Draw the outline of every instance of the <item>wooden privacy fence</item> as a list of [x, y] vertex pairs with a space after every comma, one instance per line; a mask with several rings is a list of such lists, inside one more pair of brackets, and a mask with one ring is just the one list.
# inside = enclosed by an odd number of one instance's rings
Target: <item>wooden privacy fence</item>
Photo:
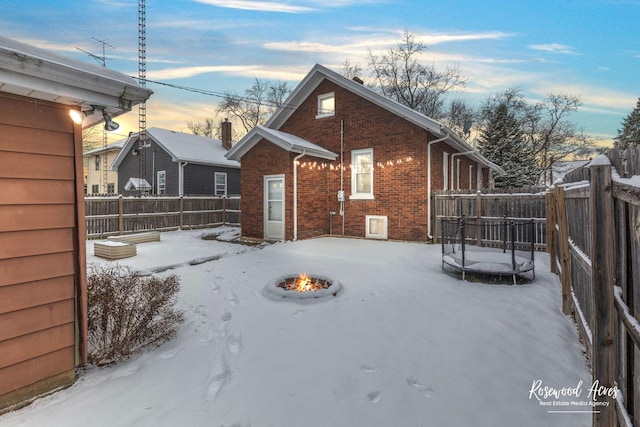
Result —
[[240, 196], [169, 196], [147, 197], [127, 197], [119, 196], [111, 196], [85, 197], [85, 207], [87, 238], [101, 238], [111, 235], [117, 235], [152, 230], [172, 230], [210, 227], [222, 225], [239, 225], [241, 220]]
[[[573, 315], [591, 363], [594, 383], [610, 389], [616, 387], [618, 391], [615, 399], [607, 395], [597, 397], [599, 401], [608, 402], [608, 406], [594, 407], [593, 426], [609, 426], [619, 425], [640, 427], [640, 312], [640, 178], [640, 149], [630, 150], [624, 163], [620, 151], [614, 151], [598, 157], [587, 167], [565, 177], [565, 183], [557, 186], [546, 194], [548, 214], [547, 241], [551, 262], [551, 270], [559, 275], [562, 288], [562, 309], [564, 313]], [[638, 175], [631, 179], [621, 178], [618, 172], [624, 170], [625, 162], [629, 175]]]
[[[516, 236], [516, 243], [528, 244], [533, 240], [536, 250], [546, 250], [546, 230], [545, 197], [544, 192], [492, 193], [483, 193], [479, 190], [475, 192], [463, 191], [443, 191], [435, 192], [433, 197], [434, 215], [434, 239], [441, 239], [441, 220], [451, 220], [464, 216], [468, 217], [481, 218], [488, 221], [518, 220], [525, 219], [534, 221], [533, 236], [522, 234]], [[490, 246], [503, 240], [503, 236], [487, 232], [482, 234], [482, 240], [477, 244]]]

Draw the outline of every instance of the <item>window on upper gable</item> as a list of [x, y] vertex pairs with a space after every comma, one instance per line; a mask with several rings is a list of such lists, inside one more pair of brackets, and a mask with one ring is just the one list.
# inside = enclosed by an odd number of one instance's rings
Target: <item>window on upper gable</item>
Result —
[[351, 192], [350, 199], [374, 199], [373, 188], [373, 149], [354, 150], [352, 151], [351, 168]]
[[328, 94], [318, 95], [318, 109], [316, 118], [320, 118], [324, 117], [333, 116], [335, 113], [335, 95], [333, 92]]

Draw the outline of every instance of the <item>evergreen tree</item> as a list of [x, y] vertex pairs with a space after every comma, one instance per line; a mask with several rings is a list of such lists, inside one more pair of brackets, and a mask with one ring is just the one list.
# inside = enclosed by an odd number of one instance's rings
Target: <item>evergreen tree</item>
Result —
[[618, 134], [614, 139], [614, 144], [617, 148], [624, 149], [631, 147], [635, 147], [640, 145], [640, 99], [639, 97], [635, 108], [630, 114], [626, 116], [622, 123], [623, 128], [618, 130]]
[[526, 122], [527, 112], [526, 104], [522, 99], [517, 90], [510, 90], [487, 100], [482, 108], [483, 125], [479, 135], [478, 144], [479, 151], [489, 160], [501, 166], [505, 171], [505, 175], [498, 177], [496, 181], [496, 187], [510, 187], [514, 188], [528, 186], [535, 184], [540, 172], [536, 161], [536, 157], [533, 149], [527, 140], [524, 126]]

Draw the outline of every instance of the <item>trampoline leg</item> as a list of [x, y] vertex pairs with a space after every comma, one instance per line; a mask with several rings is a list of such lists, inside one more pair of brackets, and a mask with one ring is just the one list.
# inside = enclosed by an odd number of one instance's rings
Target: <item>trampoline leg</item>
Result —
[[515, 273], [512, 277], [513, 277], [513, 284], [516, 285], [517, 283], [517, 278]]
[[464, 282], [465, 278], [465, 273], [466, 273], [463, 269], [462, 274], [462, 279]]

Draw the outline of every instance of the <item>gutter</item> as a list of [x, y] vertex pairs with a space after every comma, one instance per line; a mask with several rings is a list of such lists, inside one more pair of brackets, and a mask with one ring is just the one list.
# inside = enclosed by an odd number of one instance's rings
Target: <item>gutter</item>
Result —
[[433, 239], [432, 233], [431, 214], [431, 154], [431, 145], [440, 142], [447, 140], [450, 136], [448, 132], [443, 128], [441, 128], [445, 135], [444, 137], [428, 142], [427, 147], [427, 205], [428, 209], [427, 216], [427, 236], [429, 240]]
[[[475, 153], [475, 149], [470, 151], [462, 152], [452, 154], [451, 157], [451, 187], [453, 190], [454, 176], [454, 158], [457, 156], [466, 155], [470, 154]], [[459, 185], [455, 186], [458, 187], [455, 189], [459, 189]], [[471, 179], [471, 177], [468, 178]]]
[[179, 195], [183, 197], [184, 189], [184, 167], [189, 164], [187, 163], [189, 162], [179, 162]]
[[304, 149], [302, 153], [297, 156], [293, 158], [293, 241], [297, 241], [297, 161], [301, 158], [306, 155], [306, 151]]

